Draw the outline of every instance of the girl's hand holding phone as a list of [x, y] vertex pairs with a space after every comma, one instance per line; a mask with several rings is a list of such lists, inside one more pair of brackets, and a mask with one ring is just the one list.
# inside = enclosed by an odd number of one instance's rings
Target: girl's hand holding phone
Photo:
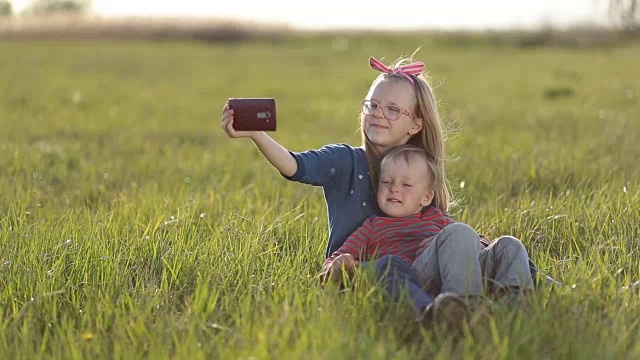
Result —
[[230, 137], [251, 137], [255, 134], [260, 132], [276, 130], [277, 121], [275, 99], [271, 98], [229, 98], [223, 110], [223, 117], [221, 126], [223, 127]]
[[224, 107], [223, 110], [221, 125], [222, 128], [227, 134], [230, 138], [236, 138], [251, 137], [255, 136], [258, 131], [236, 131], [233, 126], [234, 124], [234, 110], [229, 108], [228, 102]]
[[298, 170], [298, 165], [297, 161], [289, 151], [270, 137], [267, 132], [274, 132], [276, 129], [276, 115], [275, 100], [272, 98], [229, 98], [223, 109], [221, 126], [230, 138], [250, 138], [254, 143], [258, 149], [264, 156], [282, 175], [290, 177], [296, 174]]

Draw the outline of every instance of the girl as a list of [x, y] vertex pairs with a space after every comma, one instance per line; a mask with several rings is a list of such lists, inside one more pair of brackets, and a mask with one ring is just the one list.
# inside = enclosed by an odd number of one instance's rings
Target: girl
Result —
[[[233, 127], [234, 113], [226, 104], [223, 110], [221, 126], [230, 138], [250, 138], [265, 157], [286, 179], [323, 187], [327, 207], [329, 235], [326, 257], [334, 253], [357, 228], [371, 215], [383, 215], [376, 202], [376, 192], [379, 181], [379, 167], [381, 159], [392, 149], [406, 145], [422, 148], [435, 163], [438, 171], [435, 181], [442, 184], [435, 193], [429, 205], [447, 213], [450, 202], [444, 166], [445, 153], [443, 129], [432, 87], [422, 74], [425, 65], [421, 62], [407, 63], [407, 60], [401, 60], [390, 68], [373, 57], [369, 59], [370, 66], [381, 73], [373, 82], [362, 104], [360, 128], [363, 146], [355, 147], [345, 144], [330, 144], [319, 149], [302, 152], [290, 152], [264, 132], [235, 131]], [[514, 237], [503, 237], [486, 249], [490, 251], [485, 254], [492, 264], [501, 264], [505, 266], [493, 266], [488, 272], [498, 272], [506, 269], [507, 274], [486, 274], [495, 280], [520, 278], [512, 273], [527, 268], [528, 264], [513, 263], [515, 258], [522, 259], [522, 244]], [[430, 288], [436, 292], [452, 289], [459, 295], [465, 295], [469, 284], [436, 281]], [[428, 248], [432, 248], [428, 258], [436, 257], [442, 246], [429, 246], [433, 238], [423, 240], [417, 252], [419, 256]], [[429, 268], [421, 273], [436, 274], [438, 279], [446, 279], [448, 274], [441, 269]], [[456, 236], [474, 236], [475, 232], [456, 231]], [[449, 237], [445, 228], [436, 239]], [[475, 238], [459, 240], [468, 243], [474, 242]], [[510, 250], [518, 248], [517, 254]], [[517, 284], [499, 284], [509, 286]]]

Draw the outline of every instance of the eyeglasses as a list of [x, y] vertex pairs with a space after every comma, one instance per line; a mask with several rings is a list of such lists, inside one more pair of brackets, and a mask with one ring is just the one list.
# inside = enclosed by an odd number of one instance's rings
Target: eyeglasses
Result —
[[408, 110], [392, 105], [388, 105], [384, 106], [376, 101], [370, 100], [364, 100], [361, 102], [363, 113], [369, 115], [373, 115], [379, 108], [382, 109], [382, 113], [385, 118], [391, 121], [398, 120], [402, 114], [408, 115], [411, 119], [415, 119], [415, 115]]

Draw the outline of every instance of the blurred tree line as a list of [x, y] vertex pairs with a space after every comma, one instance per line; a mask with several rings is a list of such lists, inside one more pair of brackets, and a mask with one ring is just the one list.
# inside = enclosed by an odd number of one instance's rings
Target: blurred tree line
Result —
[[7, 0], [0, 0], [0, 17], [5, 16], [10, 16], [13, 14], [12, 3]]
[[[23, 12], [27, 15], [66, 14], [83, 14], [89, 12], [92, 6], [91, 0], [32, 0], [30, 6]], [[609, 15], [613, 25], [626, 31], [635, 32], [640, 32], [640, 5], [638, 0], [609, 0]], [[12, 16], [14, 11], [10, 0], [0, 0], [0, 17]]]
[[[33, 0], [23, 13], [26, 15], [37, 15], [60, 14], [83, 14], [89, 12], [91, 9], [91, 0]], [[14, 15], [14, 10], [10, 0], [0, 0], [0, 16], [10, 16]]]
[[620, 26], [623, 30], [634, 32], [640, 32], [640, 5], [638, 0], [609, 0], [609, 11], [615, 26]]

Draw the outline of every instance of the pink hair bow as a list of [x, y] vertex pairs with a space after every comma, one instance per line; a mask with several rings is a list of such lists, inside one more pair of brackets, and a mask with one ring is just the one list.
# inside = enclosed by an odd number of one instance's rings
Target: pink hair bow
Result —
[[406, 78], [414, 85], [414, 79], [409, 75], [420, 75], [423, 71], [425, 66], [423, 62], [416, 62], [405, 65], [392, 68], [388, 67], [378, 60], [373, 57], [370, 57], [369, 62], [370, 66], [374, 69], [381, 72], [385, 73], [398, 75], [402, 76]]

